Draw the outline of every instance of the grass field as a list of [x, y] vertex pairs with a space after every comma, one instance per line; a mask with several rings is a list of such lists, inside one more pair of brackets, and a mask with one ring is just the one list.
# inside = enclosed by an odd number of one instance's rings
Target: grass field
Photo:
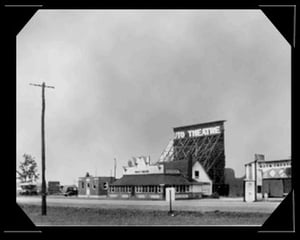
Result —
[[173, 225], [262, 225], [270, 215], [269, 213], [221, 212], [220, 211], [208, 212], [175, 211], [173, 216], [169, 215], [168, 211], [154, 210], [117, 209], [89, 208], [68, 207], [52, 206], [48, 206], [47, 211], [47, 216], [41, 216], [41, 207], [36, 205], [19, 204], [23, 210], [35, 224], [39, 226], [48, 225], [56, 225], [60, 226], [67, 225], [112, 225], [116, 226], [125, 225], [162, 225], [166, 226]]

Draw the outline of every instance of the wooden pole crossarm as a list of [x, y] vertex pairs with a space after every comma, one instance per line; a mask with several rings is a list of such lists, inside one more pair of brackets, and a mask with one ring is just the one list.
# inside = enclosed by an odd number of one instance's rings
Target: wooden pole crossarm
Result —
[[54, 89], [55, 87], [54, 86], [50, 86], [39, 84], [30, 83], [29, 85], [41, 87], [52, 88]]

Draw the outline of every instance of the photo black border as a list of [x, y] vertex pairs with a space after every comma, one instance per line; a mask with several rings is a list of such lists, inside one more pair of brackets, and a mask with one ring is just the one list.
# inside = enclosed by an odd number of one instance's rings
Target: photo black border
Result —
[[[145, 227], [126, 226], [122, 227], [118, 226], [106, 227], [91, 227], [87, 226], [77, 227], [36, 227], [29, 219], [16, 203], [15, 179], [16, 161], [16, 90], [16, 35], [35, 13], [38, 9], [142, 9], [241, 9], [260, 9], [264, 12], [263, 8], [281, 8], [283, 12], [286, 7], [294, 7], [296, 10], [296, 1], [259, 1], [229, 1], [217, 3], [199, 3], [183, 2], [174, 4], [174, 2], [164, 3], [145, 2], [141, 3], [125, 2], [116, 4], [116, 2], [106, 2], [96, 3], [92, 1], [72, 2], [64, 0], [65, 1], [27, 1], [19, 4], [28, 6], [19, 7], [11, 5], [19, 5], [14, 1], [6, 1], [1, 7], [5, 32], [3, 35], [5, 39], [4, 46], [5, 53], [4, 61], [5, 65], [4, 69], [5, 75], [2, 82], [5, 82], [4, 90], [6, 94], [2, 94], [5, 114], [3, 116], [5, 123], [4, 128], [5, 134], [4, 138], [5, 146], [4, 150], [5, 154], [3, 170], [4, 168], [5, 192], [4, 205], [7, 212], [3, 215], [3, 224], [1, 233], [9, 236], [23, 234], [29, 235], [33, 237], [42, 235], [57, 236], [64, 234], [75, 236], [81, 235], [88, 236], [91, 232], [100, 236], [110, 236], [105, 234], [116, 233], [120, 234], [125, 233], [132, 238], [141, 236], [138, 232], [142, 231], [143, 237], [146, 231], [149, 237], [161, 235], [161, 233], [172, 236], [185, 235], [195, 237], [195, 234], [204, 234], [212, 237], [216, 236], [243, 237], [261, 237], [265, 239], [270, 236], [281, 236], [285, 238], [294, 236], [295, 230], [289, 231], [267, 228], [252, 226], [243, 226], [221, 227], [217, 226], [193, 227], [166, 227], [157, 227], [153, 226]], [[293, 111], [294, 105], [296, 70], [295, 65], [296, 60], [295, 39], [286, 39], [291, 43], [292, 77], [292, 109]], [[292, 111], [292, 177], [293, 191], [296, 192], [296, 163], [293, 159], [297, 158], [294, 151], [293, 142], [296, 131], [294, 121], [295, 116]], [[280, 18], [277, 22], [281, 22], [291, 17], [285, 17], [284, 14], [272, 16], [272, 11], [269, 10], [267, 17], [274, 23], [273, 18]], [[295, 203], [295, 194], [293, 194], [290, 201], [287, 205]], [[284, 32], [287, 25], [283, 24], [284, 27], [278, 27], [279, 32]], [[278, 209], [270, 216], [269, 220], [273, 215], [280, 216], [282, 212], [275, 214]], [[292, 26], [295, 35], [295, 21]], [[293, 225], [296, 217], [293, 214]], [[278, 222], [277, 218], [274, 222]]]

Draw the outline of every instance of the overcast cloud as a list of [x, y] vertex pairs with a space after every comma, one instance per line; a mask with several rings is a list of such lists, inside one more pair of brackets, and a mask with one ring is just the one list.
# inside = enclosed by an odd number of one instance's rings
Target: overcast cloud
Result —
[[118, 167], [117, 177], [122, 177], [122, 168], [132, 156], [150, 155], [152, 162], [156, 162], [159, 156], [173, 135], [173, 127], [225, 119], [225, 144], [226, 166], [234, 169], [238, 177], [244, 176], [244, 164], [253, 160], [255, 152], [265, 154], [267, 159], [278, 159], [290, 156], [291, 142], [291, 77], [290, 46], [260, 10], [234, 10], [230, 11], [196, 10], [185, 11], [147, 10], [110, 11], [90, 10], [39, 10], [17, 36], [17, 162], [21, 160], [24, 153], [32, 154], [40, 164], [40, 141], [41, 89], [28, 84], [44, 82], [56, 88], [46, 90], [46, 180], [58, 180], [64, 184], [73, 183], [87, 172], [103, 176], [109, 176], [113, 167], [113, 159], [117, 158]]

